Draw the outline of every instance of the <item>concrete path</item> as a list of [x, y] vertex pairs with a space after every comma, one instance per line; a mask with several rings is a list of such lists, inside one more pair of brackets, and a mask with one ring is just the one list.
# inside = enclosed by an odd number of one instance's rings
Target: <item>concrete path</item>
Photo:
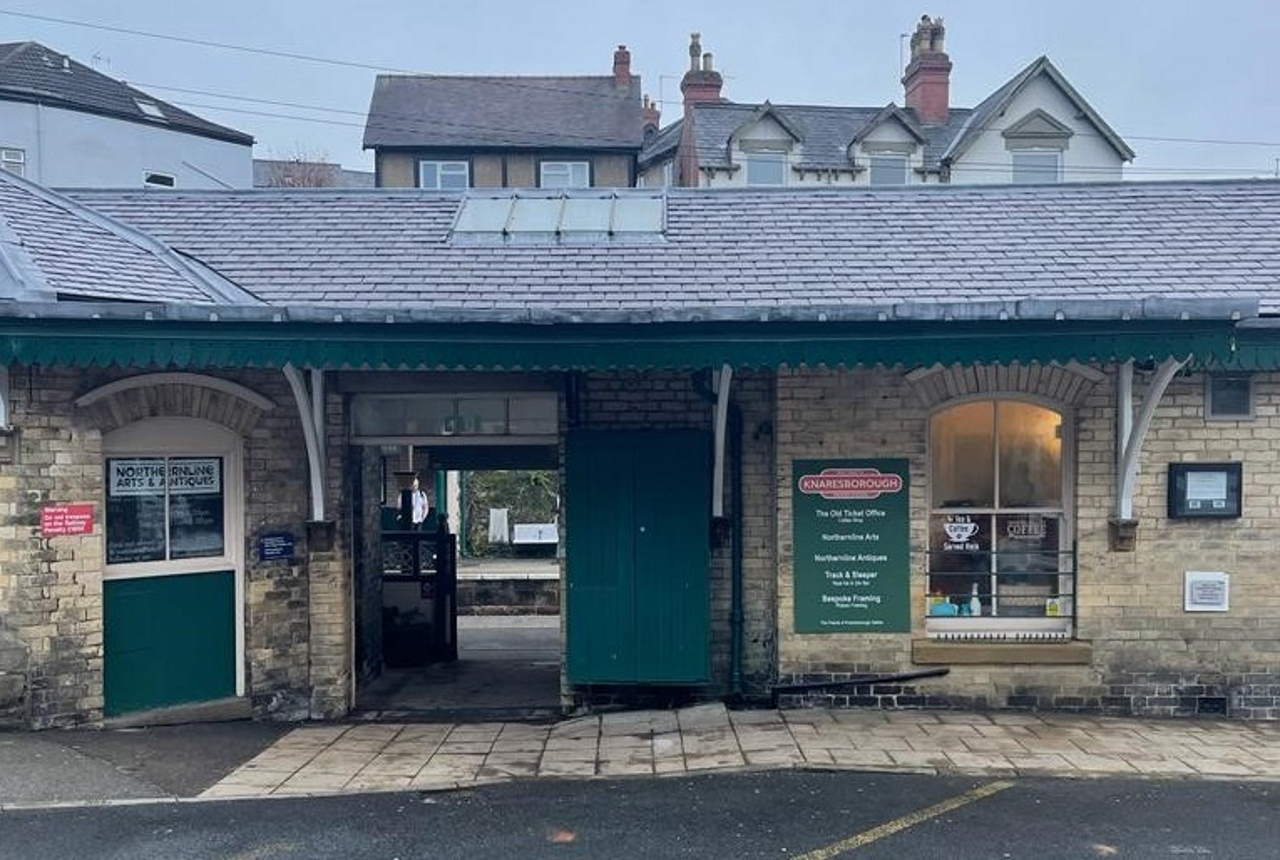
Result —
[[987, 776], [1111, 776], [1200, 777], [1280, 780], [1280, 725], [1228, 721], [1123, 719], [1047, 714], [842, 710], [730, 711], [717, 703], [673, 711], [637, 711], [580, 718], [548, 726], [515, 723], [326, 725], [298, 727], [204, 792], [204, 798], [447, 788], [520, 778], [666, 775], [737, 769], [825, 768]]

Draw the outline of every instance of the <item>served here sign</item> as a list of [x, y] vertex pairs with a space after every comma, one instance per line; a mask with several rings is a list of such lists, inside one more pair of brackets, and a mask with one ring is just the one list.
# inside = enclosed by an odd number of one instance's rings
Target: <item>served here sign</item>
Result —
[[844, 459], [840, 460], [797, 460], [793, 462], [794, 616], [796, 633], [910, 632], [909, 472], [907, 459]]

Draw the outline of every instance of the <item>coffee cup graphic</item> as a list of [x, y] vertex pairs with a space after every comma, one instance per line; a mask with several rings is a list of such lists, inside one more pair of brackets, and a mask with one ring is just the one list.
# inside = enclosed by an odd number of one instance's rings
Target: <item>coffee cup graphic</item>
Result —
[[956, 543], [968, 541], [977, 533], [979, 526], [978, 522], [949, 522], [944, 524], [944, 529], [950, 542]]

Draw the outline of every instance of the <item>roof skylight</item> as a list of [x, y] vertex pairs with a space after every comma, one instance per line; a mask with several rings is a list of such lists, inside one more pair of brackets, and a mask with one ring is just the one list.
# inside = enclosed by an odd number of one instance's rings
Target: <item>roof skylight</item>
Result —
[[142, 113], [150, 118], [162, 121], [167, 121], [167, 118], [158, 106], [153, 102], [138, 99], [134, 99], [135, 104]]
[[453, 231], [453, 240], [479, 243], [498, 242], [510, 243], [660, 241], [665, 225], [665, 197], [659, 193], [611, 190], [524, 191], [495, 194], [474, 193], [464, 197]]

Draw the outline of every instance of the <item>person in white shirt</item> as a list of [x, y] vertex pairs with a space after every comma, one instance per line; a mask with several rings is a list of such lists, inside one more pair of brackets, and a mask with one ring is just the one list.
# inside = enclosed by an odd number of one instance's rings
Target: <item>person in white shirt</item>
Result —
[[412, 484], [412, 509], [411, 516], [413, 528], [419, 528], [427, 520], [431, 510], [430, 501], [427, 494], [421, 489], [419, 477], [415, 474]]

